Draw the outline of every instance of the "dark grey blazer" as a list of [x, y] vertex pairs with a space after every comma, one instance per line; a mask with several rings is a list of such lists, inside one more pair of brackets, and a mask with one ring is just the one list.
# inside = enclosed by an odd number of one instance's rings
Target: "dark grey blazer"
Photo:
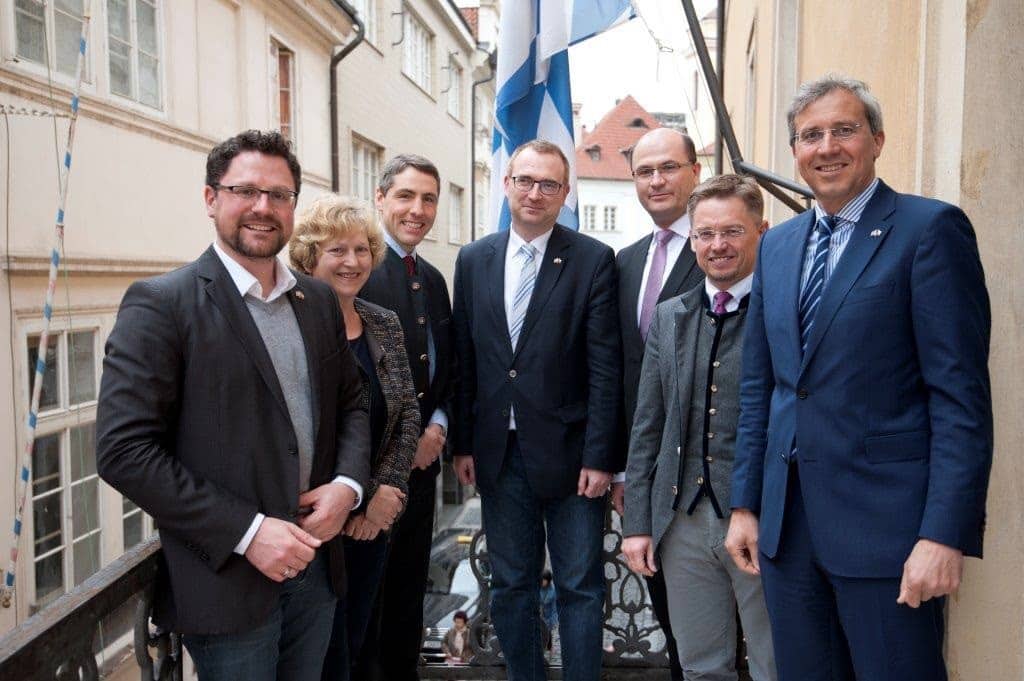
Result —
[[[277, 602], [280, 587], [233, 550], [259, 511], [270, 517], [293, 520], [298, 510], [297, 442], [279, 381], [259, 332], [227, 270], [211, 247], [192, 263], [171, 273], [133, 283], [126, 293], [107, 344], [97, 414], [97, 463], [100, 476], [154, 517], [159, 528], [163, 548], [155, 608], [155, 622], [174, 631], [197, 634], [243, 631], [261, 625]], [[338, 301], [329, 285], [296, 272], [298, 284], [287, 294], [304, 340], [312, 391], [315, 441], [310, 483], [313, 488], [343, 474], [366, 486], [369, 480], [369, 422], [359, 400], [360, 382], [356, 361], [348, 345]], [[328, 544], [332, 583], [337, 594], [343, 593], [345, 581], [342, 543], [339, 537]]]
[[623, 519], [623, 536], [650, 535], [654, 546], [658, 546], [675, 514], [673, 507], [679, 474], [680, 456], [678, 446], [686, 441], [686, 423], [680, 423], [688, 414], [693, 390], [693, 374], [696, 360], [696, 340], [701, 320], [705, 312], [703, 287], [696, 287], [681, 296], [657, 307], [649, 332], [638, 389], [638, 407], [630, 439], [625, 488], [625, 513]]
[[[649, 234], [618, 252], [616, 259], [619, 282], [618, 303], [623, 355], [623, 411], [620, 421], [621, 427], [619, 453], [621, 459], [616, 471], [624, 470], [626, 463], [625, 458], [637, 400], [637, 391], [644, 352], [644, 343], [639, 331], [636, 311], [643, 280], [643, 273], [653, 234]], [[660, 293], [658, 303], [679, 295], [702, 283], [705, 274], [697, 267], [694, 253], [687, 240]]]

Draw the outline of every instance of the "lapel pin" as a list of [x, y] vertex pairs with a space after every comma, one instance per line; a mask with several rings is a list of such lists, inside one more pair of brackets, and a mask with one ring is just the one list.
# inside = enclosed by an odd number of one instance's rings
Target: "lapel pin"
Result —
[[557, 257], [552, 260], [553, 264], [557, 265], [561, 265], [563, 261], [560, 257]]
[[881, 236], [882, 232], [882, 230], [880, 229], [876, 229], [869, 233], [871, 237], [877, 237]]
[[294, 294], [295, 298], [301, 301], [305, 299], [304, 293], [300, 290], [296, 290]]

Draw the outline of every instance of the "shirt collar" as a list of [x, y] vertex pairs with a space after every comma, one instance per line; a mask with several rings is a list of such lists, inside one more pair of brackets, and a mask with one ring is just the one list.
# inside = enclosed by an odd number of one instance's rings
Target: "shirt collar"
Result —
[[[542, 257], [546, 251], [546, 247], [553, 231], [554, 227], [528, 242], [537, 250], [537, 256]], [[527, 243], [511, 226], [509, 229], [509, 253], [516, 253], [523, 244]]]
[[272, 302], [296, 286], [297, 281], [294, 275], [279, 258], [274, 257], [275, 269], [275, 285], [266, 299], [262, 295], [262, 289], [258, 279], [224, 251], [216, 241], [213, 246], [215, 252], [227, 270], [241, 297], [250, 295], [265, 302]]
[[[689, 238], [690, 232], [690, 220], [688, 214], [684, 213], [681, 217], [672, 223], [667, 229], [669, 229], [685, 239]], [[652, 234], [657, 234], [662, 228], [657, 225], [654, 225]]]
[[[876, 189], [880, 180], [876, 177], [872, 181], [862, 192], [849, 202], [835, 214], [835, 217], [845, 222], [857, 223]], [[817, 221], [827, 214], [816, 201], [815, 206], [815, 215]]]
[[[752, 288], [753, 271], [745, 277], [726, 290], [733, 296], [730, 302], [737, 306], [741, 300], [751, 292]], [[708, 278], [705, 278], [705, 291], [709, 301], [713, 301], [715, 294], [721, 290], [714, 286]]]
[[414, 248], [411, 252], [406, 251], [404, 247], [398, 243], [386, 229], [383, 229], [384, 237], [386, 243], [396, 254], [403, 258], [410, 255], [415, 259], [417, 255]]

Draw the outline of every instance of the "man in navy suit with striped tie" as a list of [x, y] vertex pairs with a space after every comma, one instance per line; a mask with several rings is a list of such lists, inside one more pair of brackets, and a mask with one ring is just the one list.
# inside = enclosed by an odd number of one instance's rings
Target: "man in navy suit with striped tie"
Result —
[[512, 229], [485, 237], [461, 249], [455, 271], [453, 317], [459, 376], [453, 432], [456, 471], [463, 483], [475, 482], [480, 493], [491, 569], [491, 615], [508, 667], [509, 680], [544, 679], [538, 585], [545, 560], [545, 536], [550, 554], [562, 642], [563, 678], [569, 681], [593, 681], [600, 677], [604, 584], [601, 556], [606, 495], [616, 463], [617, 419], [621, 397], [621, 358], [616, 301], [616, 277], [613, 250], [598, 241], [555, 223], [569, 190], [569, 163], [557, 145], [535, 139], [512, 153], [504, 181], [512, 221]]
[[874, 681], [946, 681], [942, 652], [944, 596], [958, 589], [965, 556], [981, 557], [986, 495], [993, 445], [990, 383], [987, 366], [990, 332], [990, 307], [974, 232], [966, 215], [954, 205], [893, 191], [874, 174], [885, 139], [879, 103], [861, 81], [832, 75], [802, 85], [788, 113], [791, 144], [801, 175], [814, 191], [816, 207], [770, 230], [762, 239], [748, 311], [732, 501], [733, 513], [726, 545], [739, 566], [762, 575], [781, 681], [869, 680]]

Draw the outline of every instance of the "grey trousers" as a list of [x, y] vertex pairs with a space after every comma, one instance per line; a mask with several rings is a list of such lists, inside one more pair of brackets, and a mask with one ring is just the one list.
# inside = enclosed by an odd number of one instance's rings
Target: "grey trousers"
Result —
[[769, 620], [760, 579], [740, 571], [723, 547], [729, 520], [717, 518], [711, 505], [705, 498], [690, 517], [683, 508], [678, 511], [659, 546], [660, 567], [665, 577], [671, 626], [677, 642], [679, 657], [686, 681], [736, 681], [738, 677], [735, 667], [736, 618], [735, 613], [738, 608], [746, 641], [750, 673], [754, 681], [777, 681], [777, 676]]

